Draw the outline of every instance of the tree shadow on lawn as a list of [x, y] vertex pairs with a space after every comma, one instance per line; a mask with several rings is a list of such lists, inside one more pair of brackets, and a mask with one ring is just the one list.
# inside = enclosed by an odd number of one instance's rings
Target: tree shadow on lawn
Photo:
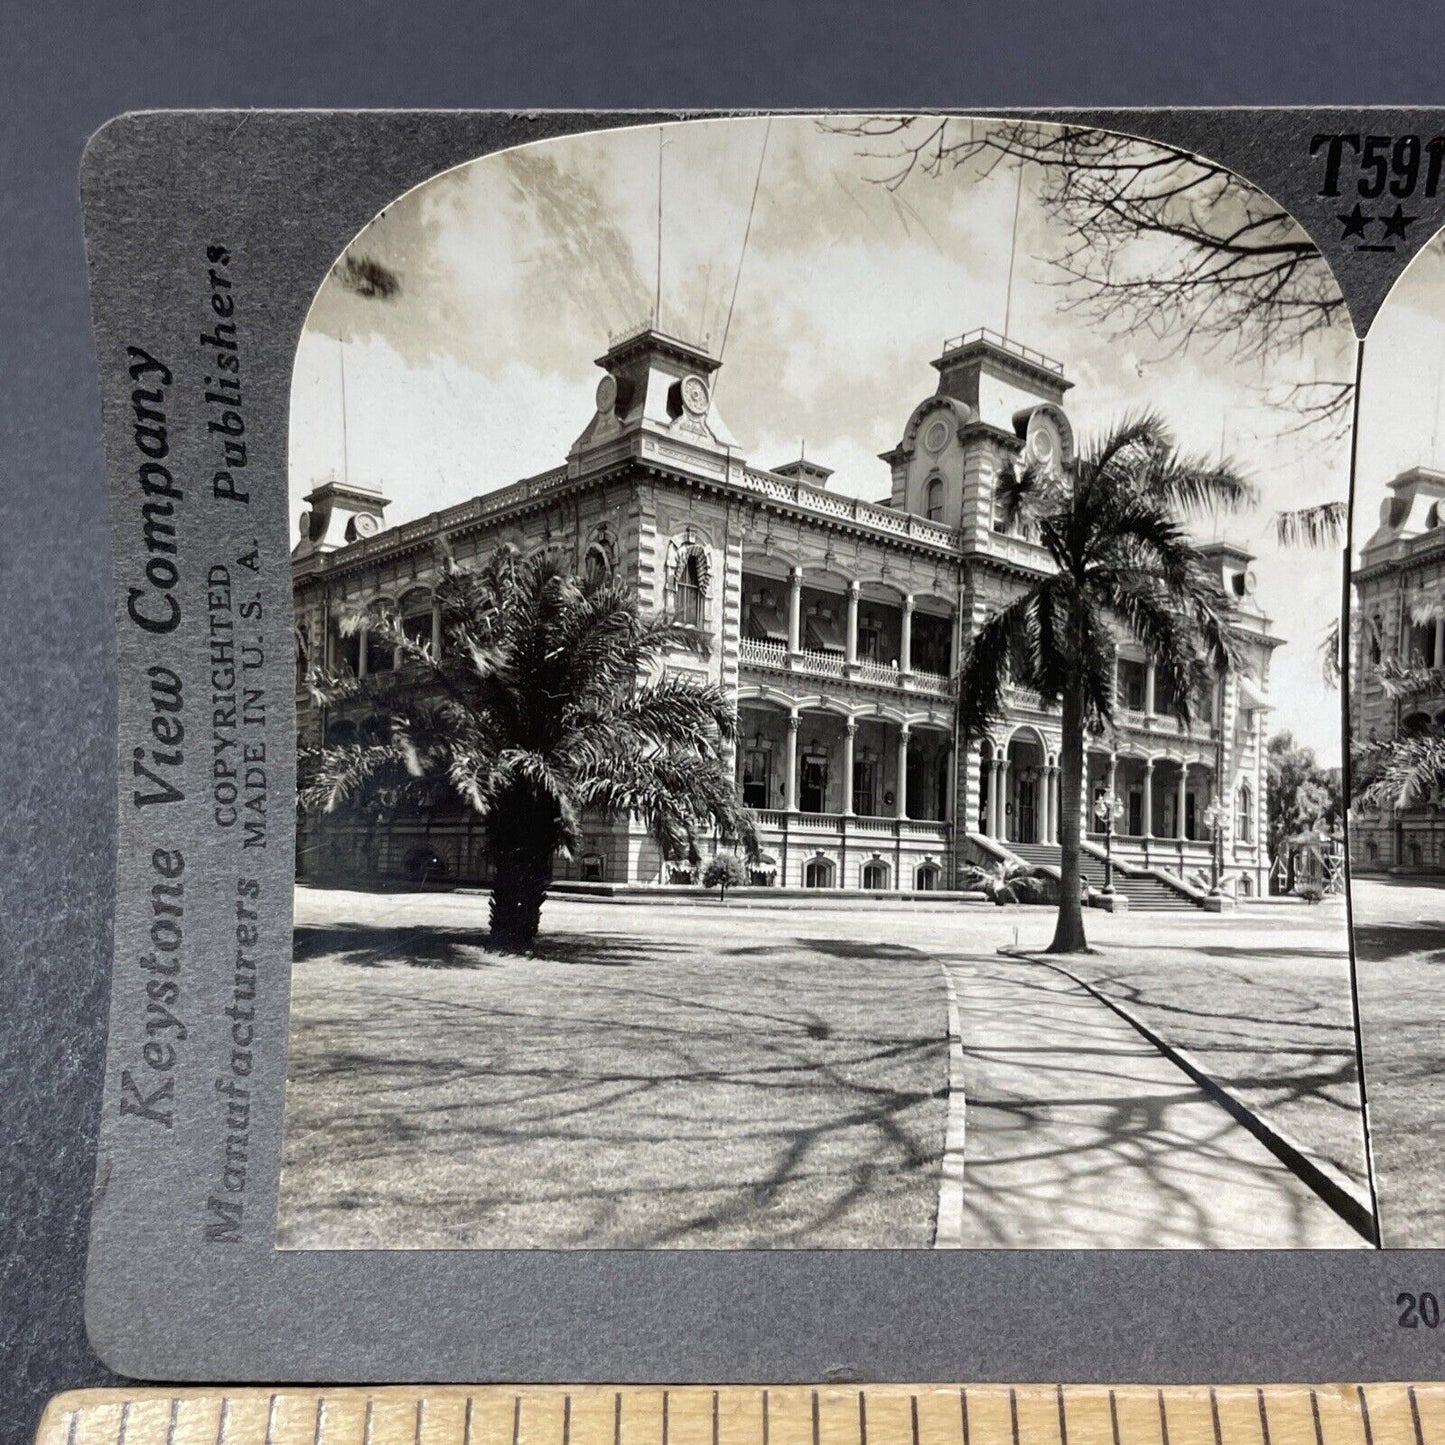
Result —
[[1402, 956], [1410, 956], [1417, 962], [1445, 964], [1445, 929], [1438, 925], [1424, 924], [1357, 924], [1354, 929], [1355, 951], [1358, 959], [1370, 962], [1383, 962]]
[[296, 963], [326, 958], [354, 967], [375, 968], [397, 965], [428, 969], [472, 970], [493, 967], [504, 960], [529, 957], [570, 966], [625, 968], [659, 955], [685, 952], [682, 946], [651, 939], [573, 934], [542, 935], [530, 956], [493, 947], [488, 930], [423, 926], [389, 928], [343, 923], [296, 926], [293, 931], [293, 959]]

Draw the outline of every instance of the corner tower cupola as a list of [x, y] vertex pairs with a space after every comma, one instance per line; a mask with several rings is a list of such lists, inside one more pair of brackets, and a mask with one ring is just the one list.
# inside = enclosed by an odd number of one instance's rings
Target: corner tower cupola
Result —
[[944, 342], [942, 354], [931, 363], [939, 374], [937, 395], [950, 397], [967, 405], [977, 420], [1003, 430], [1013, 430], [1017, 414], [1044, 403], [1059, 406], [1072, 383], [1065, 378], [1063, 364], [989, 329], [981, 328]]
[[597, 446], [642, 429], [670, 435], [711, 450], [731, 448], [733, 441], [717, 415], [712, 396], [715, 376], [722, 363], [705, 349], [648, 325], [612, 338], [608, 351], [595, 362], [605, 372], [596, 389], [596, 414], [569, 451], [569, 462]]
[[1362, 549], [1362, 561], [1367, 565], [1373, 560], [1372, 553], [1433, 532], [1437, 538], [1445, 537], [1445, 472], [1423, 467], [1413, 467], [1399, 474], [1389, 484], [1389, 496], [1381, 503], [1379, 525]]
[[309, 508], [300, 517], [300, 537], [291, 555], [296, 558], [332, 551], [377, 534], [384, 528], [383, 510], [390, 504], [380, 489], [339, 480], [333, 474], [305, 496]]
[[1244, 611], [1258, 613], [1260, 609], [1255, 597], [1256, 577], [1252, 567], [1256, 556], [1240, 545], [1226, 541], [1197, 544], [1197, 550], [1205, 559], [1211, 576], [1216, 579], [1220, 590], [1231, 605]]

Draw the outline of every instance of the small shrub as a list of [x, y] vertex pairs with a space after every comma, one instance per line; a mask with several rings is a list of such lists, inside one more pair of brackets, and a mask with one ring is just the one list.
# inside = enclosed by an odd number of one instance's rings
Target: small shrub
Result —
[[704, 887], [709, 888], [717, 887], [720, 891], [720, 902], [725, 902], [726, 890], [731, 886], [740, 886], [747, 881], [748, 875], [744, 863], [733, 853], [719, 853], [708, 861], [701, 880]]

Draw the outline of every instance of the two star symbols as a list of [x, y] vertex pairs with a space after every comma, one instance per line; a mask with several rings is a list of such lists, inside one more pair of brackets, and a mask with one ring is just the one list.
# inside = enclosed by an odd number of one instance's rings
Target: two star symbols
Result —
[[1366, 214], [1362, 208], [1357, 200], [1350, 212], [1338, 214], [1337, 218], [1342, 224], [1341, 241], [1355, 237], [1365, 241], [1367, 234], [1367, 227], [1377, 219], [1383, 227], [1381, 239], [1384, 243], [1395, 238], [1403, 242], [1407, 239], [1406, 228], [1419, 217], [1405, 214], [1398, 201], [1392, 214], [1377, 217]]

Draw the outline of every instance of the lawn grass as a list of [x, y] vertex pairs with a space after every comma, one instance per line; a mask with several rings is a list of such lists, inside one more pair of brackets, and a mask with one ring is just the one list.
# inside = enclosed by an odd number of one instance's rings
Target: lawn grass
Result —
[[933, 1242], [946, 1103], [945, 993], [941, 969], [924, 949], [857, 943], [805, 912], [796, 918], [720, 908], [673, 917], [572, 904], [549, 920], [536, 957], [497, 956], [485, 948], [486, 900], [329, 894], [298, 914], [278, 1243], [288, 1248], [607, 1247], [927, 1247]]
[[1369, 1109], [1384, 1241], [1387, 1246], [1438, 1247], [1445, 1243], [1445, 1047], [1442, 1043], [1442, 1022], [1445, 1018], [1445, 887], [1356, 878], [1354, 885], [1355, 940]]

